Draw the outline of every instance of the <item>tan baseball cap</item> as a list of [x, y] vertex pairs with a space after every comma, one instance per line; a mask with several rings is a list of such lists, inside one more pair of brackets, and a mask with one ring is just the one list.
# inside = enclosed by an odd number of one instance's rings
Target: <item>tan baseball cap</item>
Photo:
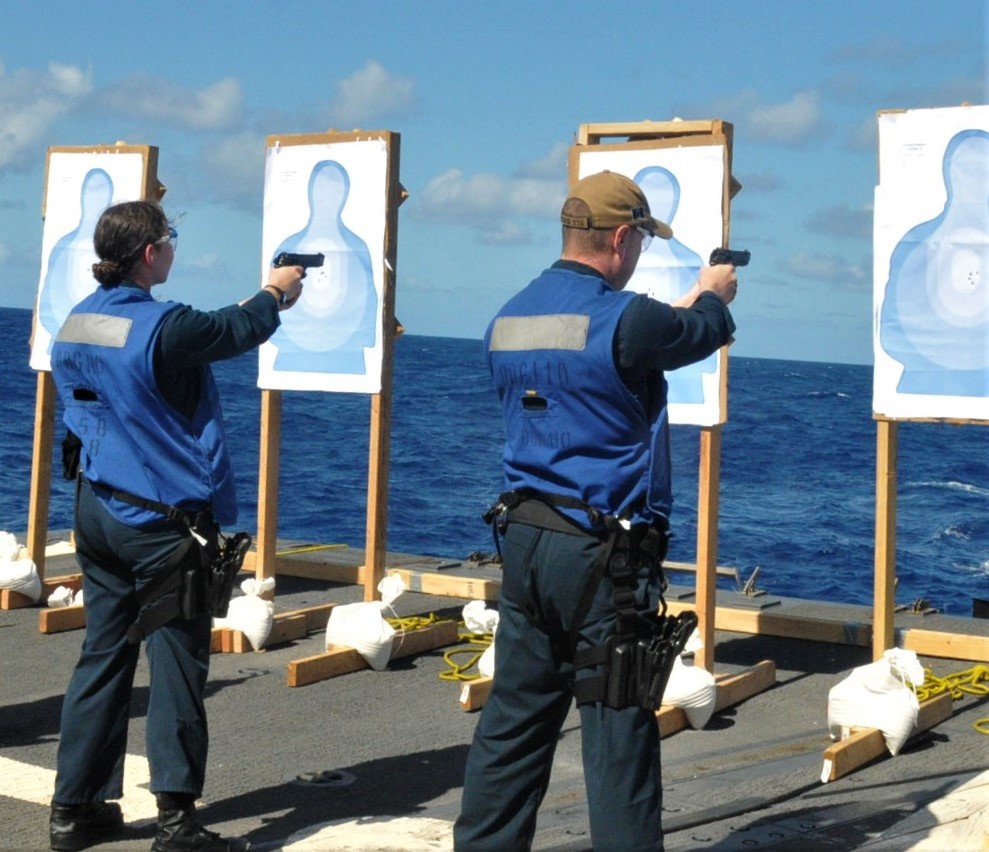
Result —
[[605, 170], [582, 179], [573, 186], [568, 198], [575, 198], [584, 201], [590, 209], [590, 215], [582, 217], [567, 216], [561, 212], [561, 221], [567, 227], [581, 229], [612, 229], [624, 224], [641, 227], [654, 236], [668, 240], [674, 235], [670, 226], [652, 217], [646, 197], [639, 186], [635, 182], [623, 175]]

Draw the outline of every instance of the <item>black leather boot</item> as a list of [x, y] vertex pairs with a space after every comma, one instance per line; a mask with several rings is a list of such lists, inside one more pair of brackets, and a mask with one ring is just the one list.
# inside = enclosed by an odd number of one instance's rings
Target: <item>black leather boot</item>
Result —
[[64, 805], [52, 801], [50, 819], [50, 848], [59, 852], [75, 852], [107, 839], [122, 829], [123, 821], [120, 805], [114, 802], [99, 802], [76, 805]]
[[222, 837], [217, 833], [209, 831], [196, 820], [194, 808], [159, 809], [158, 817], [158, 829], [150, 852], [231, 852], [245, 848], [245, 846]]

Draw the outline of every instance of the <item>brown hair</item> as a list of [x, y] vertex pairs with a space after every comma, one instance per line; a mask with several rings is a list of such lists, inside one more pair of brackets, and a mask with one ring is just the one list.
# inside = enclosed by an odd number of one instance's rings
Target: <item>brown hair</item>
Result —
[[94, 232], [94, 247], [100, 260], [92, 266], [93, 275], [100, 284], [111, 286], [116, 285], [127, 279], [134, 271], [147, 245], [157, 243], [168, 231], [168, 220], [160, 205], [150, 201], [133, 201], [119, 203], [108, 208], [101, 214]]
[[[594, 255], [607, 251], [613, 228], [574, 228], [563, 225], [562, 230], [562, 242], [563, 252], [569, 254]], [[568, 198], [561, 211], [562, 216], [576, 218], [589, 217], [591, 212], [588, 204], [580, 198]]]

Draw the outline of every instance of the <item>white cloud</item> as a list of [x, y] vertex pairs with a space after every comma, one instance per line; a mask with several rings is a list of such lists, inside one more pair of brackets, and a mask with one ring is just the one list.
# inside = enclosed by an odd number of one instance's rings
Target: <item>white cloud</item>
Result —
[[796, 93], [790, 100], [780, 103], [763, 103], [755, 90], [748, 89], [704, 103], [677, 105], [674, 111], [685, 116], [718, 116], [734, 125], [736, 139], [756, 140], [788, 146], [800, 146], [818, 132], [822, 124], [820, 97], [816, 91], [804, 90]]
[[263, 192], [265, 138], [255, 133], [247, 131], [223, 138], [204, 147], [202, 153], [202, 170], [207, 177], [200, 189], [201, 193], [210, 198], [230, 203], [236, 207], [254, 212], [261, 208]]
[[871, 240], [873, 233], [873, 209], [872, 204], [859, 209], [854, 209], [845, 204], [840, 204], [812, 212], [805, 223], [808, 228], [818, 233], [833, 236], [866, 240]]
[[337, 98], [329, 108], [329, 119], [344, 129], [360, 126], [381, 117], [408, 114], [416, 103], [416, 89], [414, 80], [391, 75], [379, 62], [371, 60], [361, 69], [337, 84]]
[[197, 131], [229, 130], [239, 126], [242, 120], [243, 93], [239, 82], [233, 78], [226, 78], [199, 90], [194, 90], [143, 74], [136, 74], [105, 88], [98, 96], [99, 104], [109, 111], [132, 118], [141, 117], [179, 128]]
[[756, 107], [752, 109], [747, 117], [748, 129], [753, 138], [788, 145], [800, 145], [812, 137], [821, 125], [821, 114], [818, 95], [809, 89], [794, 95], [788, 102]]
[[846, 146], [851, 150], [857, 151], [866, 150], [876, 150], [878, 142], [878, 122], [875, 114], [870, 114], [867, 118], [861, 121], [847, 133]]
[[569, 144], [563, 142], [555, 144], [546, 155], [522, 165], [516, 172], [517, 177], [523, 177], [553, 180], [558, 180], [567, 174], [567, 170], [569, 150]]
[[11, 257], [11, 252], [7, 246], [4, 243], [0, 242], [0, 264], [7, 262]]
[[9, 76], [0, 64], [0, 113], [3, 117], [0, 127], [0, 168], [22, 166], [35, 151], [55, 121], [90, 91], [91, 86], [87, 75], [78, 67], [51, 63], [45, 71], [21, 70]]
[[415, 205], [411, 214], [424, 221], [469, 225], [481, 230], [480, 241], [492, 244], [519, 244], [530, 240], [529, 230], [517, 220], [525, 217], [550, 221], [557, 217], [565, 196], [566, 182], [564, 167], [550, 168], [550, 162], [561, 157], [558, 145], [546, 156], [525, 164], [509, 177], [490, 173], [464, 174], [460, 169], [452, 168], [434, 178], [420, 191], [414, 194]]
[[797, 277], [829, 284], [835, 284], [846, 290], [860, 290], [872, 287], [871, 267], [867, 260], [857, 263], [850, 262], [843, 257], [818, 253], [800, 252], [787, 258], [785, 265], [787, 272]]

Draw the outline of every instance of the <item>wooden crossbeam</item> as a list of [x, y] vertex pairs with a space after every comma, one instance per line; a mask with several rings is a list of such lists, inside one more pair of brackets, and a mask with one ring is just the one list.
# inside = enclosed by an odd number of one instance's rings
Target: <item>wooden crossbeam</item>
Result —
[[[873, 641], [872, 626], [866, 621], [836, 621], [831, 619], [791, 613], [781, 610], [758, 610], [717, 606], [715, 613], [715, 628], [723, 631], [776, 636], [867, 648]], [[989, 658], [989, 636], [936, 631], [917, 628], [905, 628], [895, 630], [896, 646], [926, 656], [971, 661], [981, 663]], [[692, 602], [670, 600], [668, 604], [668, 613], [675, 615], [695, 608]]]
[[399, 575], [409, 591], [439, 596], [449, 596], [474, 600], [496, 601], [500, 595], [501, 583], [498, 579], [476, 578], [418, 571], [398, 568], [388, 570], [387, 575]]

